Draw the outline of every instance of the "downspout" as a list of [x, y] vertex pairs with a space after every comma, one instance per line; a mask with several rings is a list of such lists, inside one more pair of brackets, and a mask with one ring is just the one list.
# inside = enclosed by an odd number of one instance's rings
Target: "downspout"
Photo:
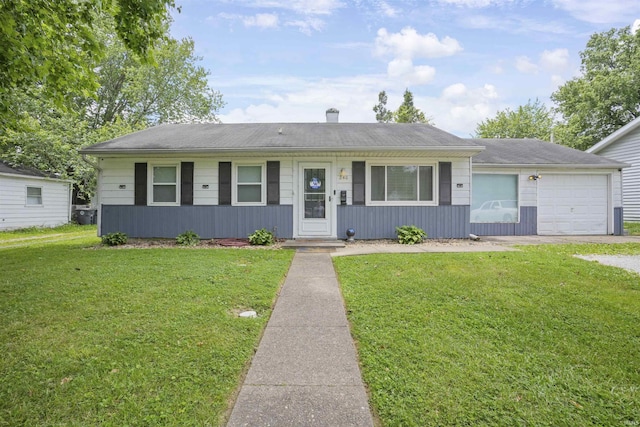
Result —
[[97, 222], [97, 235], [100, 236], [102, 235], [101, 230], [101, 222], [102, 216], [101, 212], [100, 191], [99, 191], [101, 179], [102, 168], [96, 163], [87, 158], [87, 154], [82, 154], [81, 157], [84, 162], [88, 164], [92, 167], [97, 170], [98, 174], [97, 178], [96, 199], [96, 215], [98, 215]]
[[67, 223], [71, 223], [72, 217], [72, 204], [73, 188], [73, 184], [72, 182], [68, 182], [68, 210]]

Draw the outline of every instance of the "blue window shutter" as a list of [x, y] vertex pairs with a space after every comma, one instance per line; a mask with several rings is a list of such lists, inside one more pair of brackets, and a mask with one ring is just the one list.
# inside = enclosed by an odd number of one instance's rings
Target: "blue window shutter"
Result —
[[181, 205], [193, 205], [193, 193], [194, 171], [194, 162], [181, 162]]
[[353, 161], [352, 164], [352, 205], [365, 205], [365, 175], [366, 177], [365, 168], [365, 162], [359, 161]]
[[231, 205], [232, 193], [232, 166], [231, 162], [219, 162], [219, 205]]
[[147, 163], [135, 163], [134, 190], [134, 205], [147, 205]]
[[280, 161], [267, 161], [267, 204], [274, 205], [280, 205]]
[[452, 166], [451, 162], [439, 162], [439, 205], [452, 205]]

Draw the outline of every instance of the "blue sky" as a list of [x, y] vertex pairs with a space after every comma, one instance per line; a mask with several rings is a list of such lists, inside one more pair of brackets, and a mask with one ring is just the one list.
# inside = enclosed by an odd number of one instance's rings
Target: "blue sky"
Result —
[[580, 61], [579, 52], [584, 49], [591, 34], [629, 25], [640, 25], [640, 1], [631, 0], [232, 0], [178, 0], [182, 13], [173, 13], [172, 35], [177, 38], [190, 37], [195, 41], [196, 54], [202, 57], [201, 65], [210, 70], [210, 86], [222, 93], [226, 104], [219, 117], [225, 123], [258, 122], [325, 122], [325, 110], [332, 107], [340, 109], [340, 122], [375, 122], [373, 108], [382, 89], [389, 95], [388, 107], [395, 110], [401, 102], [405, 87], [412, 91], [415, 103], [439, 128], [461, 136], [470, 136], [479, 122], [508, 107], [514, 108], [536, 98], [551, 106], [549, 96], [562, 83], [579, 74]]

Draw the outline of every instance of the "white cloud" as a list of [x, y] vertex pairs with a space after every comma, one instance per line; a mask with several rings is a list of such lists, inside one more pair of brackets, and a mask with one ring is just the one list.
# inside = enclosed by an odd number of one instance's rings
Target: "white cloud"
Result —
[[568, 49], [562, 48], [551, 50], [544, 50], [539, 56], [539, 60], [536, 62], [532, 61], [528, 56], [518, 56], [515, 60], [515, 68], [520, 72], [526, 74], [536, 74], [540, 72], [549, 73], [553, 73], [556, 77], [561, 73], [566, 71], [570, 65]]
[[399, 12], [399, 11], [390, 5], [385, 1], [381, 1], [378, 5], [379, 10], [384, 16], [392, 18], [398, 16]]
[[455, 99], [459, 99], [463, 97], [467, 94], [467, 89], [465, 85], [461, 83], [457, 83], [449, 86], [445, 88], [442, 92], [442, 98], [445, 99], [451, 100]]
[[425, 84], [430, 82], [434, 79], [436, 72], [435, 68], [425, 65], [415, 66], [412, 75], [410, 75], [410, 79], [408, 84], [415, 85], [420, 85]]
[[[252, 82], [245, 78], [240, 82], [232, 82], [234, 87], [243, 82], [251, 94], [251, 102], [247, 107], [234, 109], [219, 116], [223, 123], [274, 122], [324, 122], [326, 109], [334, 107], [340, 110], [340, 122], [349, 122], [356, 123], [375, 122], [375, 114], [372, 109], [377, 100], [377, 96], [381, 88], [388, 87], [389, 80], [383, 75], [365, 75], [360, 76], [315, 80], [306, 80], [289, 77], [275, 76], [268, 77], [264, 76], [257, 77], [255, 81], [256, 86], [249, 86]], [[396, 100], [390, 100], [390, 105], [395, 105]], [[268, 88], [268, 92], [263, 92], [260, 88]], [[401, 101], [401, 95], [398, 95], [398, 105]], [[396, 92], [401, 93], [399, 87]]]
[[427, 65], [421, 65], [415, 66], [410, 59], [394, 59], [387, 65], [387, 73], [390, 78], [398, 81], [402, 81], [405, 86], [413, 85], [411, 86], [426, 84], [434, 80], [436, 72], [435, 68]]
[[559, 75], [552, 75], [551, 78], [551, 83], [554, 88], [557, 88], [564, 84], [566, 80], [561, 76]]
[[481, 87], [469, 88], [460, 82], [444, 88], [439, 97], [415, 97], [415, 105], [423, 111], [425, 115], [433, 117], [436, 126], [442, 129], [460, 136], [467, 137], [474, 133], [477, 124], [489, 117], [501, 108], [500, 99], [496, 87], [490, 84], [485, 84]]
[[416, 30], [410, 27], [405, 27], [398, 33], [389, 33], [384, 27], [378, 30], [375, 42], [375, 53], [378, 55], [391, 55], [397, 58], [411, 59], [416, 57], [425, 58], [430, 58], [450, 56], [462, 51], [462, 48], [456, 39], [446, 36], [440, 41], [435, 34], [431, 33], [423, 35], [419, 34]]
[[310, 18], [303, 20], [295, 20], [289, 21], [284, 25], [296, 27], [304, 34], [309, 35], [314, 31], [321, 31], [324, 27], [325, 23], [323, 20], [316, 18]]
[[574, 30], [567, 26], [567, 23], [559, 20], [545, 21], [543, 22], [521, 16], [513, 15], [502, 15], [498, 16], [475, 14], [469, 14], [458, 18], [458, 23], [465, 27], [473, 29], [484, 29], [494, 31], [502, 31], [514, 34], [540, 33], [545, 34], [556, 34], [560, 35], [573, 34]]
[[632, 33], [633, 33], [637, 32], [640, 28], [640, 19], [636, 19], [633, 23], [631, 27]]
[[564, 71], [569, 65], [569, 54], [568, 49], [560, 48], [561, 49], [549, 50], [545, 50], [541, 53], [540, 58], [540, 66], [547, 71]]
[[301, 14], [310, 15], [315, 15], [319, 14], [324, 15], [329, 15], [335, 10], [344, 7], [344, 5], [341, 1], [335, 0], [243, 0], [245, 1], [233, 0], [237, 3], [240, 3], [244, 6], [262, 8], [281, 9], [290, 10]]
[[[277, 14], [266, 14], [246, 15], [223, 13], [218, 13], [217, 18], [229, 21], [241, 21], [245, 27], [272, 28], [278, 28], [279, 24], [279, 19]], [[215, 17], [208, 17], [206, 20], [210, 22], [215, 22]]]
[[494, 5], [499, 6], [507, 4], [513, 3], [513, 0], [439, 0], [440, 3], [453, 5], [471, 8], [482, 8]]
[[499, 75], [504, 73], [504, 66], [503, 61], [499, 61], [499, 62], [495, 64], [488, 67], [489, 71], [494, 74], [498, 74]]
[[[388, 97], [388, 108], [395, 109], [401, 104], [403, 93], [407, 86], [399, 79], [383, 75], [360, 75], [317, 80], [308, 80], [287, 76], [258, 76], [254, 78], [244, 77], [226, 83], [229, 88], [241, 88], [245, 93], [229, 93], [225, 90], [225, 96], [231, 96], [235, 99], [246, 99], [245, 107], [225, 111], [219, 116], [223, 123], [288, 122], [324, 122], [326, 109], [334, 107], [340, 110], [340, 123], [366, 123], [375, 121], [375, 115], [372, 110], [380, 90], [386, 90]], [[437, 127], [460, 136], [469, 136], [474, 132], [476, 125], [503, 107], [496, 87], [490, 84], [486, 84], [476, 87], [469, 87], [462, 83], [457, 83], [447, 87], [434, 96], [425, 95], [418, 89], [412, 89], [415, 105], [428, 116], [433, 118]]]
[[533, 74], [537, 73], [539, 68], [536, 64], [531, 61], [529, 57], [525, 56], [517, 56], [515, 65], [516, 69], [522, 73], [529, 74]]
[[413, 71], [413, 62], [409, 59], [395, 59], [388, 63], [387, 71], [388, 75], [393, 78], [409, 73]]
[[566, 11], [575, 18], [586, 22], [602, 24], [623, 23], [628, 21], [630, 15], [637, 15], [640, 11], [640, 2], [629, 0], [553, 0], [553, 4], [558, 8]]
[[246, 27], [272, 28], [277, 28], [279, 21], [278, 15], [274, 14], [258, 14], [254, 16], [246, 16], [242, 18], [243, 22]]

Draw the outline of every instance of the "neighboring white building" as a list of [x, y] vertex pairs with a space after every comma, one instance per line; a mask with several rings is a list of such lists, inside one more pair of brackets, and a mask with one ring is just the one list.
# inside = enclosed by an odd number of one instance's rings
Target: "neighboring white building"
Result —
[[70, 222], [71, 208], [71, 193], [72, 189], [70, 181], [52, 178], [43, 173], [33, 169], [20, 167], [12, 167], [7, 163], [0, 160], [0, 230], [6, 230], [17, 229], [35, 226], [40, 227], [52, 227], [62, 225]]
[[624, 221], [635, 222], [640, 221], [640, 118], [637, 118], [604, 139], [587, 150], [587, 152], [597, 154], [610, 159], [626, 163], [631, 166], [626, 168], [622, 171], [623, 192], [623, 211]]

